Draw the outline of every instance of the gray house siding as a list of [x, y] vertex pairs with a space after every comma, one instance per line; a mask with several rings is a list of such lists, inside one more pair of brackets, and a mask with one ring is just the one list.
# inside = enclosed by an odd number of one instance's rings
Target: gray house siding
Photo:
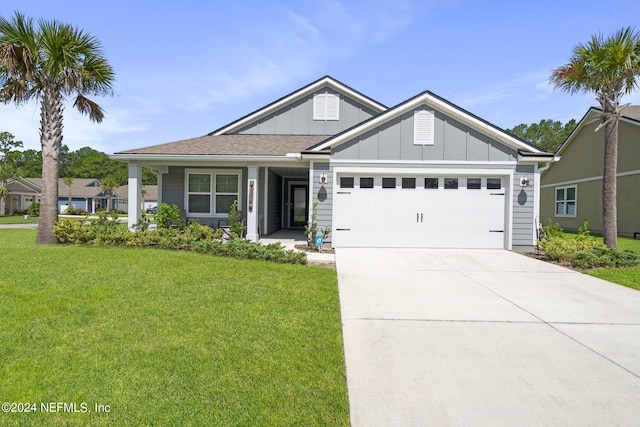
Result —
[[335, 121], [319, 120], [313, 120], [313, 94], [305, 97], [274, 112], [252, 123], [237, 131], [238, 134], [278, 134], [301, 135], [334, 135], [366, 120], [377, 113], [352, 99], [329, 88], [324, 88], [314, 93], [331, 93], [340, 95], [339, 115], [340, 119]]
[[282, 208], [283, 204], [282, 199], [283, 194], [282, 191], [282, 177], [271, 170], [268, 170], [268, 185], [267, 212], [268, 210], [266, 229], [266, 234], [273, 233], [281, 228]]
[[[333, 203], [332, 199], [333, 189], [333, 177], [329, 162], [313, 162], [313, 181], [310, 185], [310, 189], [312, 193], [312, 207], [317, 201], [317, 218], [318, 224], [321, 228], [332, 227], [332, 217]], [[325, 174], [327, 179], [326, 184], [321, 184], [321, 175]], [[331, 234], [326, 241], [331, 243]]]
[[[534, 213], [534, 191], [535, 167], [532, 165], [518, 165], [514, 174], [513, 193], [513, 205], [512, 244], [514, 249], [522, 248], [531, 248], [534, 243], [534, 226], [535, 222]], [[530, 185], [524, 188], [520, 186], [520, 178], [526, 175], [530, 181]]]
[[343, 160], [395, 160], [418, 161], [515, 161], [517, 157], [516, 151], [437, 111], [436, 110], [434, 122], [434, 145], [426, 146], [413, 144], [414, 114], [410, 112], [390, 121], [379, 127], [337, 147], [333, 151], [333, 158]]

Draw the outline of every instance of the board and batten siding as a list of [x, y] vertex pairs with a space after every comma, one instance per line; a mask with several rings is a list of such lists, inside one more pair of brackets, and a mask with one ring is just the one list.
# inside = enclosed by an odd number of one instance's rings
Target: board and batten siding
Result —
[[[256, 121], [237, 131], [238, 134], [275, 134], [298, 135], [334, 135], [368, 119], [377, 113], [352, 99], [329, 88], [323, 88]], [[339, 95], [340, 99], [339, 112], [339, 120], [313, 120], [313, 95], [318, 93], [329, 93]]]
[[[518, 165], [514, 174], [513, 192], [512, 196], [513, 204], [512, 239], [512, 244], [514, 248], [521, 247], [531, 248], [535, 243], [534, 193], [535, 167], [532, 165]], [[520, 183], [522, 176], [527, 176], [531, 183], [526, 187], [521, 187]]]
[[333, 149], [332, 158], [343, 160], [394, 160], [417, 161], [435, 161], [439, 160], [452, 161], [514, 161], [518, 158], [516, 151], [461, 123], [435, 110], [434, 125], [434, 145], [414, 145], [414, 112], [411, 111]]
[[[313, 209], [313, 204], [317, 203], [317, 218], [318, 224], [321, 228], [332, 227], [332, 218], [333, 202], [332, 198], [333, 190], [333, 174], [331, 170], [329, 162], [312, 162], [312, 176], [313, 182], [309, 185], [312, 193], [310, 211]], [[326, 175], [327, 180], [326, 184], [321, 184], [321, 175]], [[331, 243], [331, 233], [326, 241]]]

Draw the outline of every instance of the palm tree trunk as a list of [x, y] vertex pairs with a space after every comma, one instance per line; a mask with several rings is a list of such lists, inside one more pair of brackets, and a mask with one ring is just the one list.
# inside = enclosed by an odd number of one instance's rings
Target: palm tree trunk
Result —
[[605, 245], [611, 248], [617, 248], [617, 176], [616, 178], [617, 166], [618, 132], [618, 117], [616, 116], [605, 125], [605, 133], [603, 177], [602, 210], [603, 214], [603, 233]]
[[40, 217], [38, 226], [37, 243], [57, 243], [53, 227], [58, 218], [58, 188], [59, 172], [58, 163], [62, 138], [63, 107], [60, 92], [49, 89], [45, 89], [41, 105], [41, 121], [40, 134], [42, 149], [43, 166], [42, 173], [43, 183], [41, 197]]

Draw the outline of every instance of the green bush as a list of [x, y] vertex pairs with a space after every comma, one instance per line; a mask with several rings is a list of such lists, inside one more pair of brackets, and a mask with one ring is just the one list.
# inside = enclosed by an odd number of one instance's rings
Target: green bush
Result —
[[152, 247], [165, 249], [193, 251], [207, 254], [246, 259], [256, 259], [281, 263], [300, 264], [307, 264], [306, 253], [286, 249], [278, 243], [268, 245], [256, 244], [237, 238], [233, 238], [226, 243], [222, 242], [222, 230], [214, 230], [195, 221], [191, 221], [183, 230], [176, 228], [160, 228], [153, 230], [139, 228], [133, 231], [119, 225], [102, 214], [97, 220], [85, 223], [71, 219], [62, 219], [55, 224], [54, 231], [60, 243], [92, 244], [141, 247]]
[[174, 204], [173, 205], [169, 205], [163, 202], [158, 207], [157, 212], [155, 216], [159, 228], [166, 228], [175, 227], [182, 228], [184, 225], [184, 223], [180, 217], [180, 210], [178, 206]]
[[565, 236], [558, 224], [547, 223], [546, 236], [538, 241], [538, 245], [544, 252], [545, 256], [552, 260], [569, 263], [577, 267], [585, 269], [592, 268], [618, 267], [640, 265], [640, 256], [631, 251], [624, 251], [606, 247], [603, 242], [590, 237], [589, 222], [585, 220], [575, 236]]
[[39, 216], [40, 212], [40, 203], [34, 203], [29, 206], [28, 207], [26, 211], [28, 215], [33, 216]]

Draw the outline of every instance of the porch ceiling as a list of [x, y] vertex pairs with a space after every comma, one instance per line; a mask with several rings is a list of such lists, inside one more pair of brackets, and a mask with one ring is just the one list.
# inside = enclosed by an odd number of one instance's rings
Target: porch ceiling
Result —
[[283, 177], [301, 177], [308, 178], [309, 174], [309, 167], [304, 168], [282, 167], [270, 167], [269, 170], [274, 172], [279, 175]]

